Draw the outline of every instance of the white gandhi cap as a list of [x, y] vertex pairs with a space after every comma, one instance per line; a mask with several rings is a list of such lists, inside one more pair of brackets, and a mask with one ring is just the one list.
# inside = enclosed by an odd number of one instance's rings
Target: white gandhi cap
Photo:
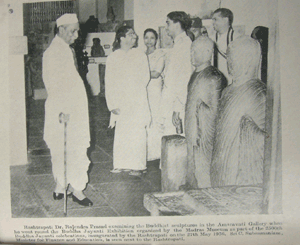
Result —
[[69, 13], [65, 14], [60, 17], [56, 20], [57, 26], [58, 27], [62, 25], [71, 24], [78, 23], [77, 15], [76, 14], [72, 14]]

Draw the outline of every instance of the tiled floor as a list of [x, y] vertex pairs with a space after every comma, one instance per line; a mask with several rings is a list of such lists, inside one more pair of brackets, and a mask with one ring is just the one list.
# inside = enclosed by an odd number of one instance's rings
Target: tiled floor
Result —
[[[85, 192], [94, 203], [93, 207], [82, 207], [68, 198], [68, 217], [98, 217], [121, 216], [146, 216], [150, 215], [143, 205], [143, 197], [145, 193], [157, 191], [161, 191], [160, 178], [159, 161], [147, 162], [148, 173], [140, 177], [129, 176], [128, 173], [115, 174], [109, 173], [112, 168], [112, 151], [114, 131], [108, 128], [109, 116], [104, 97], [97, 96], [90, 99], [91, 148], [89, 151], [91, 162], [89, 178], [90, 178], [89, 184]], [[58, 201], [54, 201], [52, 197], [53, 189], [55, 185], [51, 171], [51, 163], [50, 152], [46, 144], [43, 140], [44, 112], [44, 100], [38, 100], [28, 99], [27, 105], [28, 155], [28, 165], [24, 166], [11, 166], [11, 185], [12, 217], [63, 217], [63, 200]]]

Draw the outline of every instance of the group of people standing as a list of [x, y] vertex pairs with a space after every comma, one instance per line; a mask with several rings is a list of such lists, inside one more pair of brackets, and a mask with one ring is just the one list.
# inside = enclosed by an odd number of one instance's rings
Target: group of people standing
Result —
[[198, 18], [192, 21], [186, 13], [181, 11], [175, 11], [168, 14], [166, 21], [166, 32], [173, 40], [173, 47], [167, 51], [155, 48], [158, 38], [157, 32], [152, 29], [146, 29], [144, 33], [144, 42], [147, 48], [145, 53], [134, 48], [137, 37], [133, 29], [126, 26], [120, 28], [117, 32], [115, 41], [120, 47], [107, 58], [106, 69], [106, 99], [111, 115], [110, 127], [116, 127], [113, 158], [114, 168], [111, 172], [116, 173], [128, 170], [130, 175], [139, 176], [146, 172], [146, 164], [147, 160], [159, 159], [161, 154], [161, 143], [162, 137], [168, 135], [181, 134], [186, 136], [187, 146], [187, 167], [186, 186], [193, 188], [240, 184], [255, 184], [262, 183], [262, 175], [265, 109], [265, 86], [258, 78], [261, 53], [259, 42], [250, 37], [238, 37], [232, 28], [233, 14], [229, 9], [221, 8], [213, 12], [212, 20], [216, 35], [213, 39], [209, 38]]
[[146, 53], [134, 48], [137, 37], [132, 28], [127, 26], [123, 26], [117, 30], [115, 43], [117, 42], [120, 48], [107, 57], [105, 82], [106, 84], [106, 98], [108, 107], [111, 112], [111, 118], [110, 127], [116, 126], [115, 133], [113, 160], [114, 164], [113, 173], [119, 173], [123, 171], [130, 171], [130, 175], [140, 175], [146, 171], [146, 160], [152, 160], [159, 159], [161, 151], [161, 139], [163, 135], [176, 134], [176, 128], [180, 127], [184, 118], [185, 108], [185, 104], [187, 93], [187, 86], [192, 70], [192, 66], [190, 60], [190, 49], [192, 41], [185, 32], [190, 28], [191, 21], [187, 14], [183, 12], [171, 12], [167, 17], [167, 21], [166, 32], [174, 39], [174, 47], [167, 53], [160, 49], [156, 49], [156, 45], [158, 40], [158, 33], [153, 29], [146, 29], [144, 33], [144, 42], [147, 48]]
[[[132, 27], [122, 26], [116, 32], [114, 51], [107, 57], [105, 76], [105, 89], [107, 105], [111, 114], [109, 128], [115, 128], [113, 155], [113, 174], [128, 171], [130, 175], [139, 176], [147, 171], [146, 166], [147, 160], [159, 159], [161, 154], [161, 140], [164, 135], [181, 134], [185, 135], [187, 140], [188, 156], [187, 184], [195, 188], [227, 184], [252, 183], [246, 175], [252, 169], [261, 173], [262, 163], [265, 88], [256, 78], [260, 57], [260, 48], [257, 41], [245, 39], [228, 48], [235, 37], [232, 27], [233, 15], [231, 11], [223, 8], [215, 11], [212, 18], [216, 36], [215, 40], [210, 39], [199, 18], [192, 21], [185, 12], [175, 11], [168, 14], [166, 20], [166, 32], [173, 39], [174, 47], [168, 50], [156, 49], [159, 34], [152, 28], [144, 30], [144, 43], [147, 48], [145, 53], [136, 48], [137, 36]], [[43, 78], [48, 95], [45, 107], [45, 130], [44, 137], [51, 151], [53, 175], [56, 183], [53, 198], [58, 201], [64, 197], [64, 189], [67, 188], [74, 201], [83, 206], [93, 206], [92, 202], [83, 192], [88, 181], [87, 173], [89, 165], [85, 150], [89, 143], [89, 127], [87, 99], [83, 83], [78, 73], [74, 51], [70, 46], [78, 36], [79, 25], [76, 14], [66, 14], [57, 19], [58, 32], [43, 57]], [[61, 112], [71, 115], [68, 124], [68, 159], [67, 186], [64, 186], [63, 155], [64, 144], [63, 129], [58, 117]], [[254, 174], [250, 176], [255, 183], [262, 181], [261, 174]], [[235, 150], [243, 149], [247, 154], [232, 151], [232, 144]], [[233, 175], [233, 179], [241, 173], [239, 180], [225, 179]], [[241, 164], [249, 160], [253, 161], [244, 168]], [[243, 141], [236, 141], [239, 134]], [[249, 143], [254, 154], [250, 155]], [[226, 65], [226, 69], [222, 68], [222, 63]], [[230, 87], [231, 77], [234, 82]], [[227, 164], [224, 171], [223, 163]], [[240, 52], [246, 49], [242, 56]], [[238, 104], [243, 104], [242, 109]], [[249, 100], [243, 101], [243, 97]], [[259, 143], [255, 137], [259, 137]]]
[[[149, 28], [144, 31], [144, 43], [147, 48], [145, 53], [134, 48], [137, 37], [132, 28], [125, 25], [117, 30], [115, 43], [120, 47], [107, 58], [105, 84], [106, 82], [106, 98], [108, 107], [112, 114], [110, 127], [116, 126], [114, 146], [114, 166], [113, 173], [118, 173], [129, 170], [131, 175], [139, 175], [146, 171], [146, 161], [159, 159], [161, 154], [161, 139], [163, 135], [184, 134], [185, 110], [188, 90], [187, 86], [194, 69], [191, 60], [191, 46], [193, 41], [202, 38], [208, 38], [200, 18], [191, 19], [185, 12], [179, 11], [169, 12], [166, 21], [166, 32], [173, 40], [174, 45], [170, 50], [156, 49], [159, 34], [153, 29]], [[233, 18], [231, 11], [226, 9], [220, 9], [214, 12], [213, 20], [215, 28], [222, 41], [224, 36], [232, 34], [221, 35], [225, 32], [225, 23], [230, 31]], [[220, 45], [220, 52], [226, 53], [227, 46]], [[218, 55], [213, 59], [218, 61]], [[219, 63], [224, 64], [219, 57]], [[130, 62], [139, 62], [134, 65]], [[137, 56], [131, 56], [132, 52]]]

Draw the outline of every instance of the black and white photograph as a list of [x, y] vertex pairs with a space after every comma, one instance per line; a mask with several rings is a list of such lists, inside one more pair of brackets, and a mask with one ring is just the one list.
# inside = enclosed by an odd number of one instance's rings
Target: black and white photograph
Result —
[[[42, 243], [147, 244], [213, 244], [214, 238], [221, 244], [238, 244], [251, 239], [256, 240], [263, 237], [261, 244], [276, 244], [284, 241], [291, 216], [288, 206], [296, 204], [286, 196], [300, 195], [298, 189], [291, 186], [296, 178], [297, 156], [287, 152], [294, 149], [299, 133], [287, 127], [284, 107], [296, 118], [299, 104], [293, 104], [293, 97], [298, 97], [299, 85], [290, 94], [286, 94], [287, 88], [292, 89], [283, 78], [290, 67], [285, 61], [297, 62], [295, 58], [285, 58], [287, 48], [294, 56], [292, 48], [282, 42], [282, 38], [288, 39], [283, 30], [292, 30], [291, 23], [282, 19], [290, 14], [282, 13], [283, 4], [280, 0], [69, 0], [62, 1], [0, 0], [3, 16], [1, 20], [7, 27], [7, 54], [0, 59], [7, 64], [3, 77], [7, 77], [2, 103], [8, 113], [3, 125], [9, 128], [3, 137], [7, 151], [5, 203], [7, 210], [5, 216], [12, 227], [10, 240], [0, 237], [0, 241], [9, 241]], [[291, 1], [289, 6], [296, 14], [300, 6], [296, 1]], [[296, 42], [298, 31], [290, 38]], [[12, 228], [20, 221], [22, 225]]]

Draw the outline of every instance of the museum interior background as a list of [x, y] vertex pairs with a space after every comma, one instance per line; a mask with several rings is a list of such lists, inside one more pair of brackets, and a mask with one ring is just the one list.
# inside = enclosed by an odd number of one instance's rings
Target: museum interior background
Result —
[[[244, 26], [245, 35], [250, 35], [255, 26], [264, 26], [269, 28], [269, 34], [267, 100], [267, 132], [269, 136], [266, 140], [264, 180], [264, 197], [266, 201], [264, 207], [264, 213], [281, 213], [281, 139], [279, 61], [278, 22], [277, 1], [271, 0], [245, 0], [241, 1], [231, 0], [215, 0], [165, 1], [153, 0], [149, 1], [127, 0], [88, 0], [35, 2], [37, 1], [10, 1], [7, 7], [10, 12], [9, 17], [9, 26], [10, 48], [9, 63], [10, 109], [11, 113], [10, 122], [10, 161], [12, 166], [22, 166], [33, 171], [44, 166], [34, 165], [41, 155], [49, 158], [49, 152], [41, 137], [43, 126], [43, 106], [46, 96], [41, 76], [41, 54], [46, 49], [54, 35], [53, 31], [56, 16], [68, 12], [74, 12], [78, 15], [82, 31], [82, 36], [87, 37], [89, 33], [101, 33], [102, 46], [109, 44], [113, 35], [113, 27], [124, 24], [133, 25], [140, 39], [138, 48], [145, 49], [142, 39], [143, 31], [147, 28], [153, 28], [157, 30], [165, 25], [166, 15], [170, 12], [176, 10], [182, 10], [193, 16], [198, 16], [202, 18], [209, 18], [211, 12], [220, 6], [231, 9], [234, 14], [234, 25]], [[104, 162], [111, 162], [112, 158], [111, 148], [113, 132], [104, 129], [109, 115], [105, 106], [104, 92], [103, 69], [105, 65], [105, 57], [90, 59], [89, 70], [94, 72], [90, 82], [86, 81], [90, 102], [92, 139], [95, 145], [94, 158], [99, 160], [92, 171], [100, 171]], [[146, 191], [160, 191], [160, 173], [156, 167], [152, 177], [143, 181], [141, 187], [150, 183], [151, 188]], [[78, 42], [77, 57], [82, 60], [83, 67], [82, 72], [86, 76], [84, 67], [88, 55], [82, 49], [84, 44]], [[142, 209], [141, 213], [132, 211], [128, 213], [116, 210], [114, 212], [122, 216], [133, 215], [150, 215]], [[112, 9], [116, 19], [111, 21], [107, 15]], [[96, 26], [87, 22], [90, 19], [98, 21]], [[50, 173], [47, 167], [38, 174]], [[38, 124], [29, 123], [37, 119], [39, 113]], [[96, 84], [94, 77], [102, 82]], [[40, 137], [39, 141], [29, 136]], [[106, 54], [111, 51], [107, 47]], [[17, 148], [19, 154], [14, 154]], [[47, 208], [42, 208], [47, 214]], [[204, 23], [211, 23], [209, 19]], [[108, 169], [107, 165], [103, 167]]]

